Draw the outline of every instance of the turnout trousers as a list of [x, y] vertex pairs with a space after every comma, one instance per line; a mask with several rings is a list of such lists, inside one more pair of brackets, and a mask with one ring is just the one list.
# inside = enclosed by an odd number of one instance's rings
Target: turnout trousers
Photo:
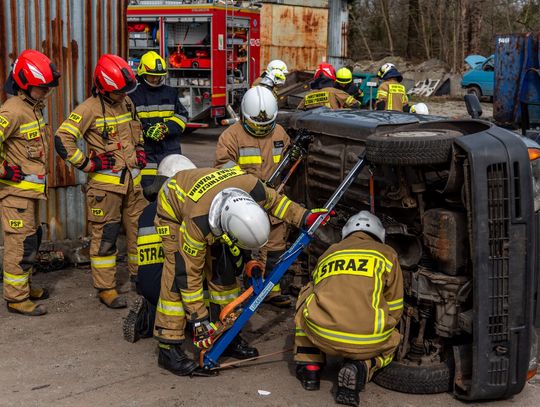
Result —
[[[265, 274], [268, 275], [273, 269], [279, 258], [284, 252], [286, 248], [286, 242], [288, 231], [288, 225], [284, 222], [280, 221], [280, 222], [271, 226], [268, 243], [259, 250], [258, 258], [265, 266]], [[281, 293], [281, 287], [279, 283], [272, 288], [271, 296]]]
[[127, 245], [129, 277], [136, 277], [138, 260], [137, 251], [137, 242], [138, 220], [147, 203], [142, 193], [142, 188], [133, 188], [133, 183], [130, 179], [127, 193], [123, 194], [91, 188], [88, 189], [86, 198], [88, 219], [91, 231], [90, 258], [94, 287], [100, 290], [112, 289], [116, 287], [116, 272], [117, 248], [116, 243], [122, 224], [125, 230]]
[[203, 296], [202, 292], [196, 295], [182, 294], [182, 290], [186, 289], [194, 281], [198, 279], [206, 280], [208, 287], [210, 308], [220, 308], [238, 297], [240, 289], [233, 272], [227, 270], [222, 273], [212, 272], [212, 257], [211, 250], [207, 250], [207, 255], [203, 275], [187, 275], [186, 266], [180, 252], [184, 243], [179, 224], [157, 216], [155, 223], [157, 231], [161, 235], [165, 259], [162, 273], [160, 291], [156, 312], [154, 335], [159, 341], [167, 343], [181, 343], [185, 338], [184, 332], [187, 320], [192, 321], [191, 315], [186, 315], [185, 305], [189, 303], [191, 298], [196, 299]]
[[41, 240], [41, 228], [38, 224], [37, 212], [39, 200], [9, 195], [0, 200], [2, 225], [4, 232], [3, 292], [6, 302], [21, 302], [27, 300], [30, 294], [31, 276]]

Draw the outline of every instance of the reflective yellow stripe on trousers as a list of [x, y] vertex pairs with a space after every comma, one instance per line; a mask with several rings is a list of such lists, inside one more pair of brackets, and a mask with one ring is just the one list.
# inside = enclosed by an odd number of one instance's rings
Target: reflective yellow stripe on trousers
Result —
[[4, 270], [3, 274], [3, 278], [4, 284], [7, 284], [13, 286], [18, 286], [23, 285], [27, 283], [29, 279], [29, 273], [26, 273], [18, 275], [13, 274], [9, 273]]
[[170, 316], [184, 316], [185, 314], [183, 306], [181, 301], [167, 301], [159, 298], [157, 306], [157, 312]]
[[209, 290], [210, 302], [216, 304], [225, 305], [237, 298], [240, 292], [240, 290], [238, 287], [233, 289], [225, 291], [219, 291]]

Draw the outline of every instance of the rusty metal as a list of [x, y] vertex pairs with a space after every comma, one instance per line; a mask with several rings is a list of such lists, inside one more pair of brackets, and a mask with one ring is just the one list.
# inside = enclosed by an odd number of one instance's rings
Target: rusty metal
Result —
[[[48, 55], [62, 73], [60, 84], [48, 101], [44, 115], [51, 129], [49, 164], [49, 199], [47, 203], [43, 202], [40, 208], [41, 221], [48, 225], [47, 239], [75, 239], [86, 234], [84, 195], [81, 190], [81, 186], [86, 180], [85, 174], [75, 170], [58, 157], [54, 150], [53, 133], [73, 109], [91, 94], [93, 67], [102, 53], [112, 53], [127, 57], [127, 22], [125, 16], [128, 0], [2, 0], [0, 4], [0, 44], [2, 44], [0, 68], [0, 88], [6, 81], [11, 65], [19, 53], [26, 49], [36, 49]], [[7, 95], [0, 89], [0, 101], [6, 101]]]
[[348, 1], [344, 0], [335, 0], [329, 2], [328, 19], [328, 37], [327, 46], [328, 62], [337, 68], [344, 66], [344, 61], [347, 56], [348, 15]]
[[264, 3], [261, 12], [261, 71], [265, 69], [268, 62], [273, 59], [282, 59], [288, 66], [289, 70], [314, 70], [319, 63], [326, 57], [328, 10], [324, 8], [308, 7]]

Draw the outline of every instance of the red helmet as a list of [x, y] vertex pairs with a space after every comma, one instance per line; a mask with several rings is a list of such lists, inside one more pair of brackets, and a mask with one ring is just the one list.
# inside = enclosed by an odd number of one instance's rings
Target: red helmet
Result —
[[58, 80], [61, 76], [56, 67], [47, 56], [40, 52], [35, 50], [24, 50], [14, 62], [12, 73], [12, 77], [18, 87], [23, 90], [27, 90], [30, 86], [50, 87], [54, 87], [58, 86]]
[[320, 63], [314, 75], [314, 79], [318, 79], [319, 77], [323, 76], [329, 79], [336, 80], [336, 72], [334, 68], [331, 64], [323, 62], [324, 63]]
[[117, 94], [127, 93], [135, 89], [137, 85], [137, 81], [134, 73], [126, 61], [122, 58], [116, 55], [110, 54], [106, 54], [101, 56], [96, 65], [94, 72], [94, 83], [97, 89], [101, 93], [119, 93]]

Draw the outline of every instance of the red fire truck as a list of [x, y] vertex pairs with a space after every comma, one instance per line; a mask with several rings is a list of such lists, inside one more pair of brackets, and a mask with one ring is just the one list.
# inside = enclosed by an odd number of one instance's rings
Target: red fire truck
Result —
[[156, 50], [167, 62], [169, 73], [167, 80], [169, 85], [179, 88], [181, 101], [187, 109], [192, 121], [216, 121], [227, 116], [227, 106], [237, 109], [244, 93], [259, 75], [260, 57], [260, 13], [257, 7], [239, 7], [229, 0], [204, 2], [195, 0], [189, 1], [151, 1], [139, 0], [130, 2], [127, 12], [129, 34], [128, 59], [132, 68], [136, 70], [141, 56], [150, 50]]

